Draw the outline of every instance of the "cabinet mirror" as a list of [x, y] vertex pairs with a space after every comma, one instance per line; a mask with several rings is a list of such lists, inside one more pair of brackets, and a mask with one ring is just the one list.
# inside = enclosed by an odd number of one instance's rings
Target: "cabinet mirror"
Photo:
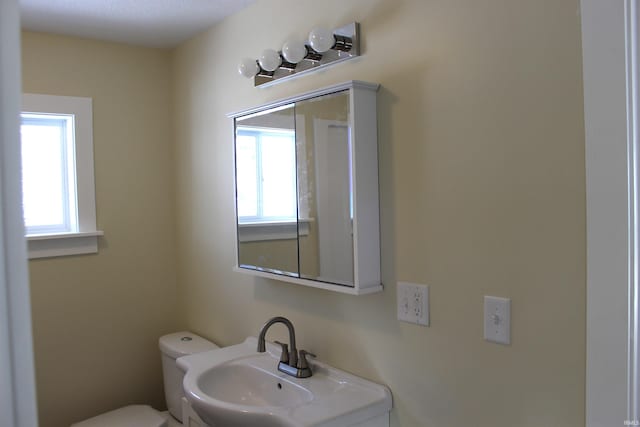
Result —
[[295, 283], [356, 294], [380, 291], [376, 117], [375, 98], [377, 86], [360, 82], [349, 82], [342, 85], [281, 101], [259, 108], [232, 115], [234, 119], [235, 138], [237, 249], [238, 270]]

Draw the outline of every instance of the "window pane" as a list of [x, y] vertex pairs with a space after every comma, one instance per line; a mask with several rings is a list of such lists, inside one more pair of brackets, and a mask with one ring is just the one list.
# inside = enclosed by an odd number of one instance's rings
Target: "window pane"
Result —
[[67, 228], [69, 223], [68, 202], [66, 143], [66, 120], [58, 118], [41, 118], [39, 119], [24, 119], [21, 128], [23, 196], [24, 217], [26, 228], [32, 227], [51, 226], [62, 231]]
[[241, 135], [237, 135], [236, 142], [237, 193], [238, 217], [258, 217], [258, 190], [256, 144], [256, 138], [253, 136]]
[[263, 134], [261, 138], [262, 174], [263, 216], [293, 219], [296, 219], [295, 160], [295, 148], [294, 137], [287, 135], [275, 135]]

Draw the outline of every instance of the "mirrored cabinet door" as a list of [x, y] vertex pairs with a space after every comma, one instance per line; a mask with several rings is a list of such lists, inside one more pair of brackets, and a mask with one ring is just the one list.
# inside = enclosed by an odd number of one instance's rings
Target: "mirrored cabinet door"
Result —
[[294, 276], [298, 277], [298, 233], [297, 220], [295, 127], [294, 104], [236, 119], [235, 126], [236, 194], [238, 241], [238, 258], [240, 267]]
[[237, 239], [238, 271], [304, 285], [353, 294], [363, 294], [381, 291], [378, 203], [376, 96], [378, 85], [354, 81], [275, 102], [264, 106], [233, 114], [235, 134]]
[[352, 167], [349, 123], [349, 91], [344, 91], [302, 101], [296, 103], [297, 130], [296, 139], [297, 156], [299, 160], [298, 171], [298, 204], [302, 215], [313, 219], [309, 228], [309, 237], [305, 243], [299, 246], [300, 255], [299, 264], [300, 277], [332, 283], [354, 286], [353, 247]]

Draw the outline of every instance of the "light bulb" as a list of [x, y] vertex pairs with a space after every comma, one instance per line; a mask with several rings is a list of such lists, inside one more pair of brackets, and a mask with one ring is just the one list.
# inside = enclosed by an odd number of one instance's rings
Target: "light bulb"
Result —
[[324, 28], [319, 27], [312, 30], [309, 35], [309, 43], [312, 48], [317, 52], [321, 53], [325, 52], [329, 50], [333, 47], [335, 43], [335, 39], [331, 30]]
[[279, 54], [275, 50], [271, 49], [265, 49], [262, 54], [258, 61], [261, 68], [267, 71], [271, 72], [276, 70], [281, 64], [281, 58]]
[[255, 60], [250, 58], [245, 58], [241, 60], [238, 66], [238, 73], [247, 78], [251, 78], [255, 76], [258, 72], [259, 68]]
[[282, 50], [282, 55], [287, 62], [293, 63], [297, 63], [303, 60], [307, 53], [307, 49], [303, 42], [298, 40], [289, 40], [284, 43]]

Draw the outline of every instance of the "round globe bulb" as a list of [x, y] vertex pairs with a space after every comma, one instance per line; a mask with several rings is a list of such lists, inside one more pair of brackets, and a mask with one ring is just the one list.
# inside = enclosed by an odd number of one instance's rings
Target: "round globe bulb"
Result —
[[281, 58], [277, 51], [270, 49], [265, 49], [262, 54], [258, 61], [261, 68], [267, 71], [271, 72], [276, 70], [281, 64]]
[[294, 64], [302, 61], [307, 54], [307, 49], [303, 42], [298, 40], [289, 40], [284, 43], [282, 50], [282, 55], [286, 61]]
[[329, 50], [333, 47], [335, 43], [335, 39], [332, 32], [328, 29], [319, 27], [312, 30], [309, 35], [309, 43], [312, 48], [317, 52], [321, 53], [325, 52]]
[[251, 78], [255, 76], [258, 72], [259, 68], [255, 60], [250, 58], [245, 58], [241, 60], [238, 66], [238, 70], [239, 74], [247, 78]]

